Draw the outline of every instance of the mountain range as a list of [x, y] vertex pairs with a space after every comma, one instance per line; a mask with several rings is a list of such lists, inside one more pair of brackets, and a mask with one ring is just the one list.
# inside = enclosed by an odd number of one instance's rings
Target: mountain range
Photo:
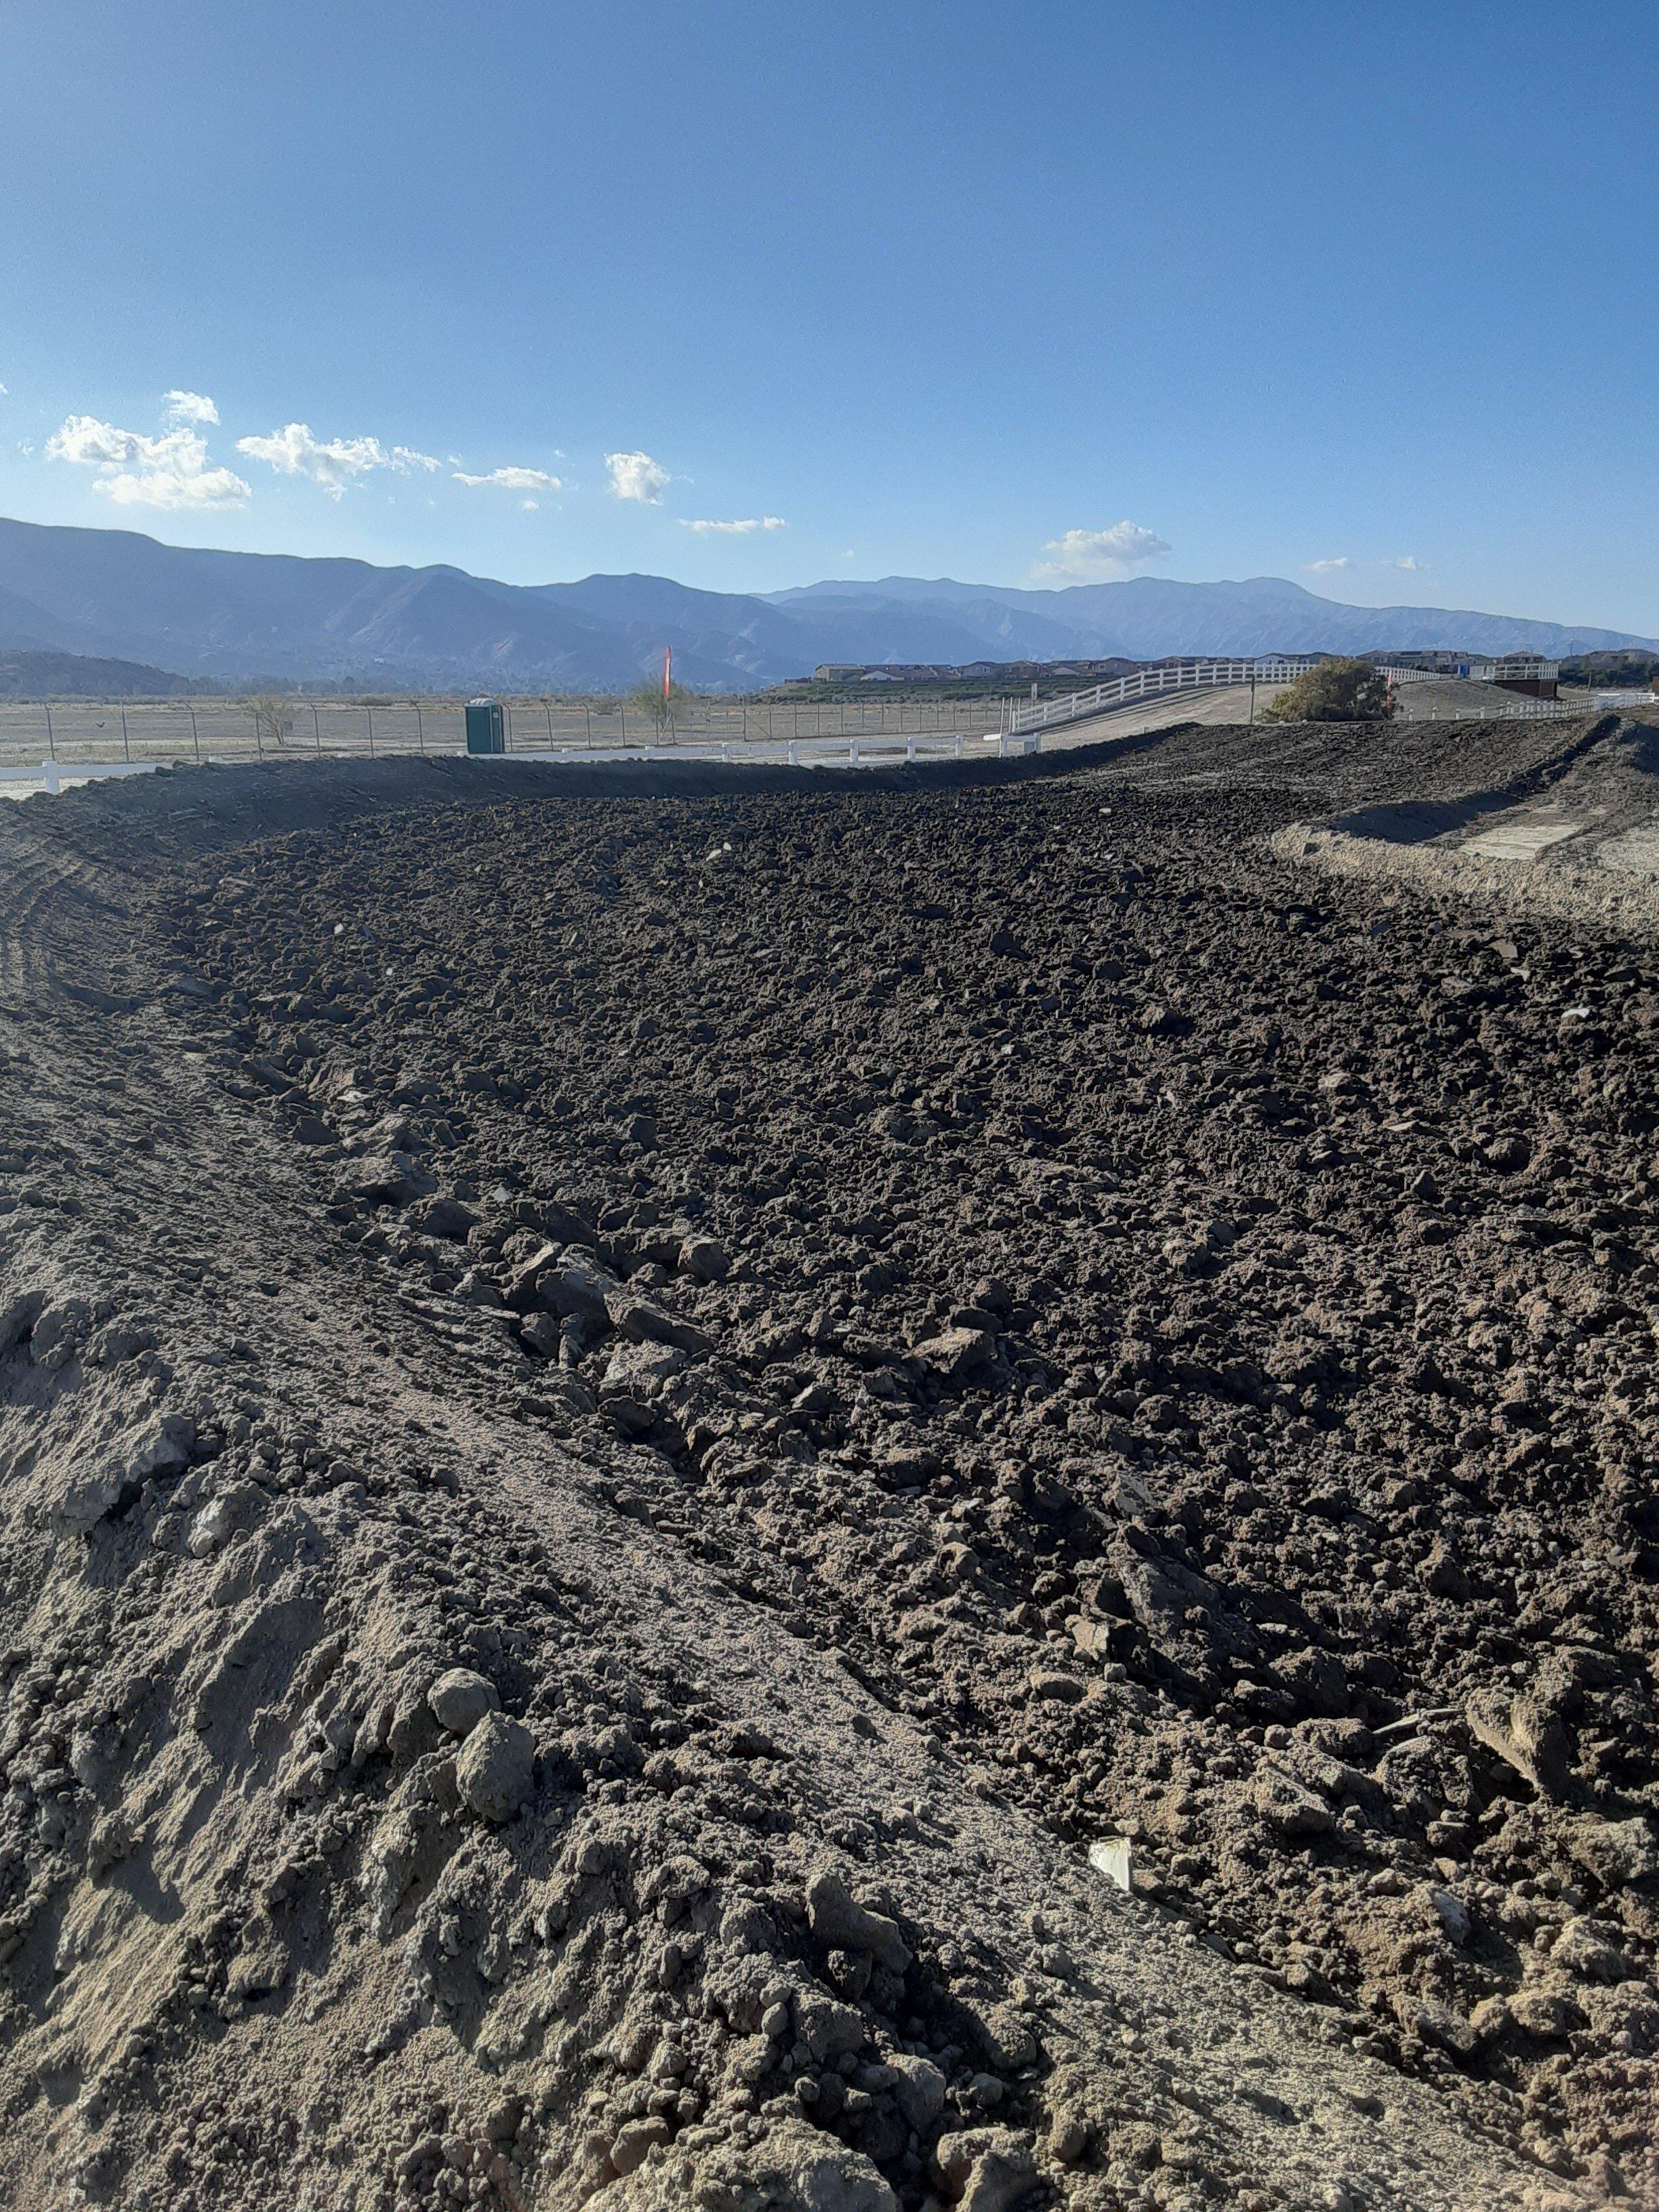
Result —
[[672, 646], [677, 677], [693, 689], [744, 690], [809, 675], [817, 665], [975, 661], [1446, 647], [1557, 654], [1655, 646], [1632, 634], [1455, 610], [1345, 606], [1281, 578], [1198, 584], [1146, 577], [1042, 590], [894, 577], [868, 582], [829, 581], [767, 594], [720, 594], [651, 575], [593, 575], [575, 582], [515, 586], [446, 566], [382, 568], [359, 561], [178, 548], [131, 532], [33, 525], [0, 518], [0, 647], [143, 661], [193, 679], [353, 684], [404, 689], [616, 691], [636, 684]]

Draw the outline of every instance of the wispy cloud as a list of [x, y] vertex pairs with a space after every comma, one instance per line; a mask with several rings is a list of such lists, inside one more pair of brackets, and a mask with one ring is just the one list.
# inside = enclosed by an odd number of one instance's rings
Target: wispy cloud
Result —
[[775, 532], [787, 527], [784, 519], [773, 516], [724, 520], [679, 519], [679, 526], [700, 535], [746, 536], [759, 532]]
[[562, 480], [541, 470], [527, 466], [505, 465], [483, 474], [474, 474], [457, 470], [453, 471], [453, 481], [468, 487], [494, 486], [520, 492], [556, 492], [562, 489]]
[[178, 423], [155, 437], [126, 429], [89, 415], [69, 416], [46, 444], [46, 458], [97, 470], [93, 489], [118, 506], [143, 506], [166, 510], [216, 508], [240, 504], [251, 495], [250, 486], [230, 469], [211, 464], [205, 441], [198, 429]]
[[319, 440], [306, 423], [292, 422], [270, 435], [245, 437], [236, 441], [238, 452], [266, 464], [277, 474], [301, 477], [319, 484], [331, 499], [340, 500], [348, 483], [379, 469], [407, 474], [416, 471], [435, 471], [443, 465], [437, 458], [401, 445], [387, 448], [374, 436]]
[[1130, 568], [1161, 558], [1171, 550], [1170, 545], [1149, 529], [1127, 520], [1099, 530], [1073, 529], [1042, 547], [1046, 558], [1034, 565], [1033, 574], [1036, 578], [1066, 581], [1110, 580]]
[[193, 392], [175, 388], [164, 394], [167, 420], [173, 427], [215, 427], [220, 424], [221, 419], [217, 407], [211, 398]]
[[1354, 564], [1350, 556], [1331, 556], [1316, 560], [1304, 564], [1304, 573], [1322, 574], [1350, 569]]
[[1424, 566], [1413, 556], [1407, 556], [1392, 560], [1388, 565], [1398, 571], [1410, 574], [1421, 573]]
[[646, 453], [640, 452], [607, 453], [604, 459], [611, 480], [611, 492], [620, 500], [659, 505], [663, 492], [672, 480], [670, 473]]

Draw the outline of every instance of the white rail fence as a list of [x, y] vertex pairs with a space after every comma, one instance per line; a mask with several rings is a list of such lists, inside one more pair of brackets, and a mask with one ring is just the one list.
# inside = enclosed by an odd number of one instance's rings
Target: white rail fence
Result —
[[[1011, 733], [1038, 732], [1115, 711], [1146, 698], [1188, 690], [1267, 684], [1283, 686], [1327, 656], [1312, 654], [1268, 656], [1237, 659], [1194, 659], [1141, 672], [1014, 712], [1006, 724]], [[1504, 690], [1485, 675], [1454, 679], [1443, 672], [1383, 665], [1377, 671], [1396, 685], [1456, 680], [1492, 695], [1492, 702], [1446, 708], [1437, 703], [1430, 718], [1434, 720], [1552, 719], [1583, 711], [1571, 702], [1533, 697]]]
[[1011, 734], [1046, 730], [1175, 691], [1266, 683], [1285, 684], [1321, 659], [1318, 655], [1270, 656], [1234, 659], [1200, 658], [1181, 661], [1105, 682], [1090, 689], [1016, 711], [1008, 723]]

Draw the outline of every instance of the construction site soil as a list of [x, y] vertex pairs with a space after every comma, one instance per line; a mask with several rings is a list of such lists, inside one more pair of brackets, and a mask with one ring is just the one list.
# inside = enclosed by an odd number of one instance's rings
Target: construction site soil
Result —
[[1453, 2212], [1659, 2201], [1659, 1492], [1654, 1478], [1659, 1312], [1659, 948], [1641, 925], [1532, 897], [1525, 864], [1498, 883], [1329, 864], [1333, 850], [1470, 822], [1593, 771], [1644, 791], [1650, 737], [1610, 721], [1173, 732], [977, 772], [574, 771], [448, 760], [167, 773], [15, 805], [0, 834], [0, 2200], [29, 2212], [390, 2212], [405, 2206], [609, 2212]]

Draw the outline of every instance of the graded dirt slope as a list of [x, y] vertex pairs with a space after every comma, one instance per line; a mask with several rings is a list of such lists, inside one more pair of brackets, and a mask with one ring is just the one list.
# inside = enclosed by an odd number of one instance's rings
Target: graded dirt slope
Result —
[[579, 780], [447, 763], [174, 775], [27, 805], [3, 819], [0, 1220], [2, 2200], [21, 2206], [794, 2208], [1545, 2208], [1656, 2191], [1656, 1512], [1652, 1481], [1654, 952], [1544, 917], [1513, 939], [1428, 891], [1322, 879], [1269, 841], [1319, 814], [1562, 773], [1531, 726], [1476, 734], [1180, 733], [1039, 774]]

